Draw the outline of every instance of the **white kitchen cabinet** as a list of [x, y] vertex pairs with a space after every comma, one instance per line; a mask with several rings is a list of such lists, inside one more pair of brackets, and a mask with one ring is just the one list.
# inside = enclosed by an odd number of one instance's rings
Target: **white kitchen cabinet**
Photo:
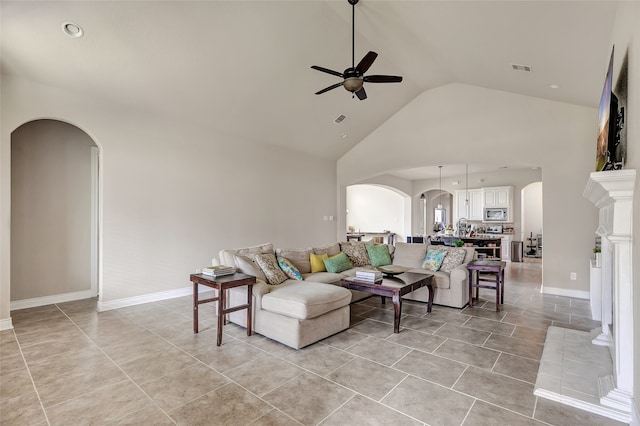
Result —
[[469, 215], [468, 220], [483, 220], [483, 207], [482, 192], [481, 188], [476, 190], [469, 190]]
[[509, 235], [507, 236], [503, 236], [501, 239], [501, 259], [504, 261], [510, 261], [511, 259], [511, 247], [512, 237], [513, 236]]
[[[455, 191], [455, 218], [456, 222], [461, 218], [465, 218], [469, 220], [482, 220], [483, 215], [482, 194], [482, 189], [471, 189], [469, 190], [459, 190]], [[468, 205], [466, 204], [467, 196], [467, 192], [469, 201]]]
[[513, 186], [506, 186], [504, 187], [491, 187], [482, 189], [482, 202], [484, 208], [492, 208], [511, 207], [513, 196]]
[[456, 223], [461, 218], [468, 218], [468, 211], [466, 203], [465, 205], [466, 195], [466, 191], [462, 190], [456, 190], [454, 195], [455, 197], [455, 210], [454, 208], [455, 215], [454, 219]]

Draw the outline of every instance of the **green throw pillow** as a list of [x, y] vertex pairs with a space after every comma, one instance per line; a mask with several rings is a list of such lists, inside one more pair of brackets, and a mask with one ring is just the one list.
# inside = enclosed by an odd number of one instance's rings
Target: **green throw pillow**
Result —
[[442, 250], [429, 250], [426, 255], [421, 268], [435, 272], [439, 270], [445, 256], [446, 256], [447, 252]]
[[323, 259], [327, 272], [335, 273], [339, 273], [346, 270], [350, 269], [353, 267], [349, 259], [345, 253], [341, 252], [334, 256]]
[[389, 251], [388, 246], [383, 244], [384, 245], [366, 245], [366, 250], [367, 250], [371, 265], [375, 267], [380, 266], [390, 265], [392, 263]]

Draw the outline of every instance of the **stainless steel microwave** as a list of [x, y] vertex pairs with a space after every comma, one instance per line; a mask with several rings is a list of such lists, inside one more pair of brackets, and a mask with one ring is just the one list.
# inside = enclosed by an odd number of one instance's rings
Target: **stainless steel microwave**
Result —
[[483, 221], [488, 222], [505, 222], [509, 221], [509, 213], [508, 208], [485, 208], [484, 210]]

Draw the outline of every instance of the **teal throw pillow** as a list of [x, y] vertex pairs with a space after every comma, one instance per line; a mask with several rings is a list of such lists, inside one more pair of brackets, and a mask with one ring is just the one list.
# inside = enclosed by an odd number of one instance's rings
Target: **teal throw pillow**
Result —
[[366, 250], [367, 250], [371, 265], [375, 267], [380, 266], [390, 265], [392, 263], [389, 251], [388, 246], [384, 244], [380, 245], [366, 245]]
[[289, 278], [297, 280], [304, 280], [300, 272], [293, 264], [293, 263], [286, 258], [282, 256], [277, 256], [277, 260], [279, 265], [282, 270]]
[[446, 251], [440, 250], [429, 250], [426, 255], [422, 264], [422, 268], [435, 272], [439, 270], [446, 255]]
[[339, 273], [352, 268], [353, 267], [351, 262], [345, 253], [341, 252], [334, 256], [323, 259], [327, 272], [335, 273]]

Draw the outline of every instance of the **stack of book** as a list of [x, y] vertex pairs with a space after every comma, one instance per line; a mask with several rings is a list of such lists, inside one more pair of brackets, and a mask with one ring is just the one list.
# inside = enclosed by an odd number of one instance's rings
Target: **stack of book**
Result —
[[234, 274], [236, 272], [236, 268], [228, 266], [222, 265], [216, 266], [208, 266], [202, 268], [202, 274], [209, 276], [217, 277]]
[[371, 283], [378, 283], [382, 282], [383, 278], [383, 274], [379, 271], [357, 270], [354, 280], [362, 282]]

